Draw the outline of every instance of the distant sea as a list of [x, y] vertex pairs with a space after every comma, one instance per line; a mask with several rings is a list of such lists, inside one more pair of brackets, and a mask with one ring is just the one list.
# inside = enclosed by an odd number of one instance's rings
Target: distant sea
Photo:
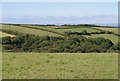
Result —
[[118, 24], [97, 24], [95, 25], [106, 26], [117, 27], [120, 27], [120, 25], [118, 26]]

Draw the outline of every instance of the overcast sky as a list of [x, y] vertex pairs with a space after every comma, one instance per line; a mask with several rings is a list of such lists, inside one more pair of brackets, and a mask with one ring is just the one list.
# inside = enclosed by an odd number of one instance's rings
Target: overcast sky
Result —
[[30, 23], [47, 24], [79, 24], [83, 23], [96, 24], [117, 24], [118, 18], [118, 3], [116, 2], [4, 2], [2, 5], [2, 18], [3, 18], [2, 22], [5, 23]]

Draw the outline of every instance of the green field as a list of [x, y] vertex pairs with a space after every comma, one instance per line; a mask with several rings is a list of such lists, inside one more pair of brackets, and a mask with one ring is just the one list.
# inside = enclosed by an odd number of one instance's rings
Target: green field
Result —
[[120, 37], [116, 36], [112, 34], [96, 34], [98, 35], [92, 34], [94, 35], [88, 36], [85, 37], [90, 37], [94, 38], [103, 37], [107, 39], [109, 39], [115, 44], [119, 43], [118, 42], [119, 39], [120, 41]]
[[[46, 79], [118, 79], [118, 54], [116, 53], [46, 53], [24, 52], [6, 52], [5, 48], [4, 50], [3, 48], [3, 55], [2, 59], [3, 59], [2, 71], [2, 75], [3, 79]], [[47, 35], [51, 36], [55, 36], [60, 37], [58, 36], [63, 36], [64, 32], [68, 32], [71, 31], [76, 32], [80, 32], [84, 30], [87, 30], [87, 32], [99, 32], [100, 30], [97, 30], [93, 28], [87, 27], [66, 28], [56, 28], [54, 25], [53, 27], [51, 26], [43, 27], [45, 26], [35, 26], [27, 25], [27, 27], [23, 27], [10, 25], [2, 25], [2, 26], [1, 30], [7, 30], [16, 31], [22, 34], [32, 34], [40, 36], [44, 36]], [[119, 43], [118, 42], [118, 37], [120, 40], [120, 37], [117, 36], [112, 34], [97, 34], [93, 35], [93, 34], [90, 36], [88, 36], [84, 35], [87, 37], [92, 37], [94, 38], [103, 37], [107, 39], [109, 39], [115, 44]], [[102, 28], [99, 29], [103, 30], [116, 32], [114, 33], [118, 34], [118, 29], [116, 28], [106, 28], [108, 29]], [[7, 36], [11, 36], [11, 34], [9, 34], [1, 32], [1, 37], [2, 35]]]
[[[68, 31], [75, 32], [80, 32], [84, 30], [86, 30], [88, 32], [99, 32], [99, 30], [97, 30], [87, 27], [80, 27], [72, 28], [68, 27], [64, 29], [65, 28], [61, 28], [59, 29], [55, 27], [57, 26], [50, 26], [46, 27], [42, 26], [37, 26], [25, 25], [26, 26], [28, 27], [24, 27], [24, 26], [23, 24], [23, 27], [10, 25], [2, 25], [2, 28], [0, 29], [7, 30], [16, 31], [22, 34], [27, 34], [25, 33], [32, 34], [40, 36], [46, 36], [44, 35], [54, 36], [63, 36], [60, 34], [64, 34], [64, 32], [70, 32]], [[36, 28], [38, 29], [35, 29]]]
[[64, 29], [55, 29], [55, 31], [62, 33], [71, 31], [74, 32], [80, 32], [84, 30], [87, 30], [87, 32], [96, 32], [98, 31], [90, 28], [86, 28], [82, 27], [80, 28], [76, 28]]
[[33, 28], [31, 27], [42, 29], [48, 30], [60, 33], [64, 34], [62, 33], [66, 32], [70, 32], [68, 31], [76, 32], [80, 32], [84, 30], [87, 30], [87, 32], [99, 32], [99, 30], [97, 30], [87, 27], [79, 27], [73, 28], [69, 27], [65, 28], [66, 27], [60, 28], [55, 27], [57, 26], [49, 26], [51, 27], [47, 26], [49, 27], [37, 26], [29, 26], [29, 27]]
[[26, 79], [24, 78], [31, 79], [69, 79], [118, 79], [118, 54], [116, 53], [101, 53], [97, 54], [91, 53], [84, 54], [78, 53], [57, 53], [49, 54], [51, 53], [43, 53], [45, 54], [39, 53], [17, 53], [3, 52], [3, 67], [2, 74], [3, 79]]
[[119, 32], [120, 28], [113, 28], [101, 27], [92, 27], [94, 28], [102, 30], [114, 32], [114, 33], [119, 34]]
[[[72, 31], [75, 32], [80, 32], [84, 30], [87, 30], [87, 32], [98, 32], [101, 30], [96, 30], [96, 29], [101, 29], [102, 30], [116, 32], [114, 33], [118, 34], [118, 28], [109, 28], [97, 27], [89, 28], [91, 27], [83, 27], [69, 28], [64, 28], [66, 29], [62, 28], [58, 29], [60, 28], [56, 28], [56, 26], [50, 26], [46, 27], [42, 26], [38, 26], [24, 25], [28, 27], [29, 27], [29, 28], [17, 26], [9, 25], [2, 25], [2, 29], [7, 30], [18, 31], [20, 33], [24, 34], [29, 33], [27, 34], [32, 34], [40, 36], [46, 36], [44, 35], [55, 36], [63, 36], [59, 34], [64, 34], [64, 32]], [[110, 39], [114, 44], [118, 43], [118, 39], [120, 39], [120, 37], [110, 34], [95, 34], [97, 35], [87, 36], [85, 37], [96, 37], [94, 38], [100, 37], [104, 37]], [[34, 28], [38, 28], [39, 29], [34, 29]], [[97, 28], [95, 29], [93, 28]]]
[[61, 35], [50, 32], [45, 31], [41, 30], [33, 29], [29, 28], [25, 28], [24, 26], [24, 28], [22, 27], [9, 25], [2, 25], [2, 28], [0, 29], [7, 30], [16, 31], [22, 34], [27, 34], [25, 33], [32, 34], [40, 36], [44, 36], [46, 35], [53, 36], [61, 36]]

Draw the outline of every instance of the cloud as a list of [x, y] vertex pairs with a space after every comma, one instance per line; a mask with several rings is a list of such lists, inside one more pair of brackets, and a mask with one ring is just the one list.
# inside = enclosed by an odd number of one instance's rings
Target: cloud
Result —
[[114, 24], [112, 23], [116, 24], [118, 19], [118, 17], [114, 15], [95, 15], [91, 16], [87, 15], [82, 17], [76, 16], [57, 16], [59, 17], [53, 16], [49, 16], [43, 17], [39, 16], [35, 17], [31, 17], [27, 15], [26, 16], [19, 18], [3, 18], [3, 24], [4, 22], [13, 23], [29, 23], [44, 24], [97, 24], [95, 23], [100, 24]]

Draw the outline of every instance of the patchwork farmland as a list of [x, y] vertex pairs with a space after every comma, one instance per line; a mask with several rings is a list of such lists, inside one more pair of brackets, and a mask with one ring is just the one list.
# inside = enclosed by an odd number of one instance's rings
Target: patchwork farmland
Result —
[[1, 34], [3, 41], [0, 43], [3, 45], [2, 52], [3, 58], [2, 75], [3, 79], [117, 79], [118, 77], [118, 50], [119, 52], [118, 40], [120, 39], [119, 34], [117, 31], [120, 28], [107, 28], [106, 26], [106, 29], [102, 27], [74, 26], [45, 26], [22, 24], [18, 25], [14, 24], [3, 24], [1, 30], [2, 36]]

